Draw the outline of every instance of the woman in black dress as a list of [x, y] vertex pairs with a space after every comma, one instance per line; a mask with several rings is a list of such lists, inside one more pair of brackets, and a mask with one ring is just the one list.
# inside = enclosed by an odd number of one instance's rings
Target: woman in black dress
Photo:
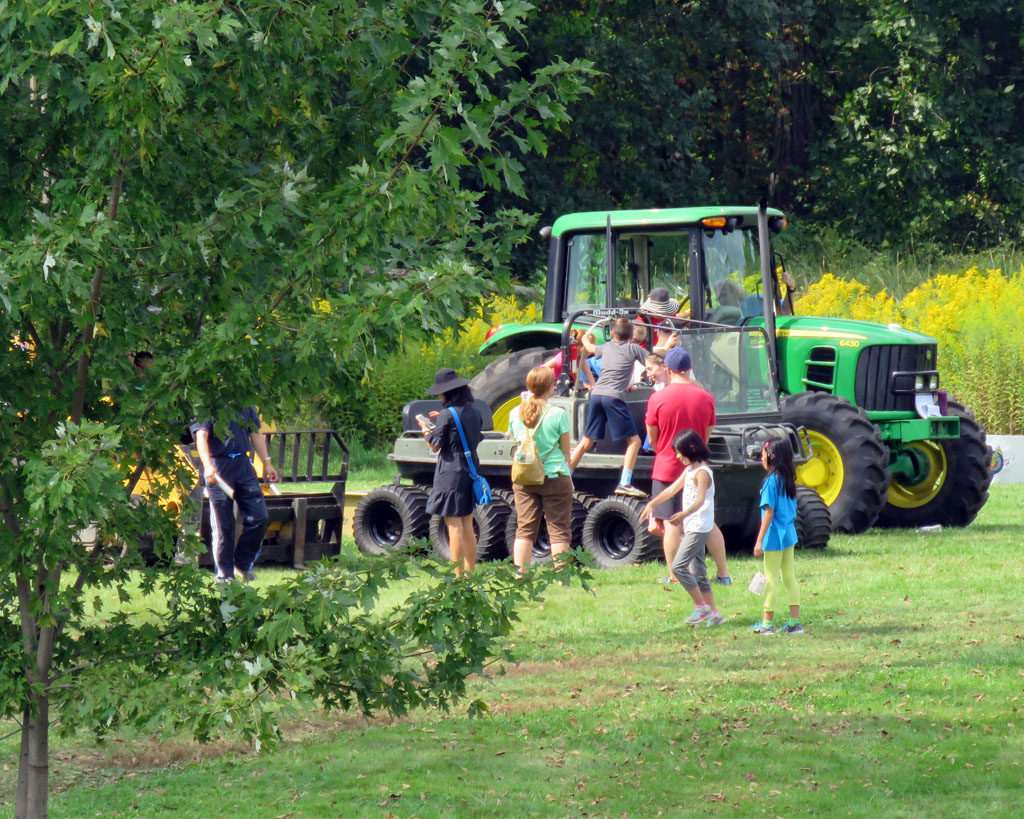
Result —
[[427, 513], [440, 515], [444, 518], [450, 545], [451, 560], [456, 564], [455, 572], [458, 577], [475, 568], [477, 547], [472, 518], [475, 499], [463, 445], [452, 415], [453, 408], [457, 411], [474, 465], [479, 467], [476, 451], [482, 436], [482, 418], [475, 408], [468, 380], [459, 377], [453, 368], [442, 368], [435, 373], [435, 382], [426, 392], [440, 396], [444, 406], [437, 418], [433, 428], [423, 422], [419, 422], [429, 448], [439, 454], [427, 506]]

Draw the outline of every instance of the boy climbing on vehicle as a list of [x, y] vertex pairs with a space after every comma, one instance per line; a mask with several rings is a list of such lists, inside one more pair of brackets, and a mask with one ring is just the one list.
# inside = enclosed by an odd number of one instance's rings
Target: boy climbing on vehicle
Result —
[[611, 440], [627, 442], [620, 481], [615, 493], [636, 497], [646, 497], [646, 493], [630, 484], [641, 441], [628, 406], [623, 398], [629, 387], [635, 362], [645, 363], [647, 352], [641, 345], [631, 342], [634, 324], [626, 318], [619, 318], [612, 325], [612, 340], [598, 346], [592, 332], [583, 335], [582, 342], [587, 352], [601, 360], [601, 371], [588, 403], [584, 435], [571, 454], [569, 461], [570, 469], [575, 469], [584, 455], [604, 434], [607, 425]]

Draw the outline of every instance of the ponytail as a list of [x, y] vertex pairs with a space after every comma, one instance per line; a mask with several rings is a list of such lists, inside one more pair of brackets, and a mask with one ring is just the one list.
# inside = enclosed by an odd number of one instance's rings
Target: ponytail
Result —
[[539, 366], [530, 370], [526, 379], [526, 387], [531, 394], [520, 407], [520, 419], [526, 428], [533, 428], [538, 424], [544, 404], [543, 399], [554, 384], [554, 373], [549, 367]]

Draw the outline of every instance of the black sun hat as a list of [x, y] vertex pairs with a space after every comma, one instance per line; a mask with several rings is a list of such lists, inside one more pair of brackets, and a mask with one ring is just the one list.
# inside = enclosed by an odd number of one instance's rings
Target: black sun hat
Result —
[[438, 395], [451, 392], [458, 388], [469, 384], [468, 380], [459, 376], [453, 368], [441, 368], [435, 372], [434, 383], [431, 387], [427, 389], [427, 394]]

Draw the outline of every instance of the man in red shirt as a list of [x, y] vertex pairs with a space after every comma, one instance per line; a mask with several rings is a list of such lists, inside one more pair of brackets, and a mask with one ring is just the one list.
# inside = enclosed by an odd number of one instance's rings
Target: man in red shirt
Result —
[[[682, 474], [683, 466], [676, 456], [672, 443], [678, 434], [689, 429], [695, 430], [707, 443], [710, 430], [716, 422], [714, 397], [693, 381], [691, 375], [692, 362], [688, 351], [681, 347], [674, 347], [665, 354], [665, 364], [669, 371], [670, 381], [664, 388], [652, 395], [648, 402], [645, 419], [651, 447], [656, 453], [652, 473], [652, 498], [667, 488]], [[681, 539], [682, 526], [669, 523], [669, 518], [681, 510], [682, 492], [654, 508], [654, 517], [664, 525], [663, 548], [669, 572], [668, 581], [673, 581], [671, 566]], [[716, 563], [718, 581], [726, 585], [730, 584], [725, 558], [724, 538], [716, 523], [708, 542], [708, 549]]]

